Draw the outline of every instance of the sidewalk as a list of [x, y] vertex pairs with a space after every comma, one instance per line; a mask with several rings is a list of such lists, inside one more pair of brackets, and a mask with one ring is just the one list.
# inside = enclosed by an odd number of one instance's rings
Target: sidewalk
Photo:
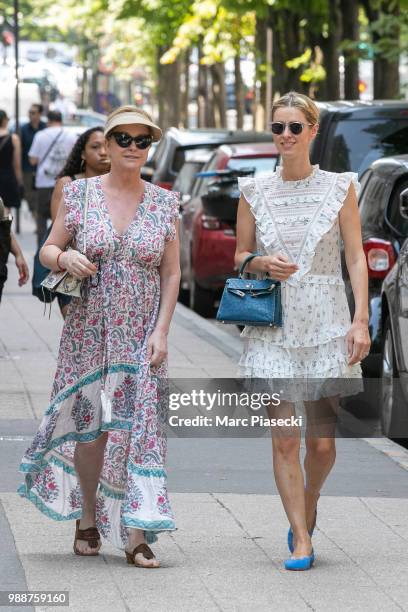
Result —
[[[338, 460], [323, 492], [314, 542], [317, 558], [314, 570], [304, 573], [288, 573], [281, 566], [287, 556], [286, 541], [287, 521], [273, 482], [269, 438], [221, 438], [169, 439], [169, 490], [178, 528], [176, 533], [161, 535], [154, 549], [163, 567], [153, 572], [128, 567], [121, 552], [104, 542], [100, 557], [85, 559], [72, 555], [74, 522], [52, 522], [15, 492], [21, 480], [17, 466], [48, 403], [62, 322], [55, 303], [50, 319], [44, 317], [41, 303], [31, 296], [31, 287], [18, 289], [12, 257], [4, 297], [0, 307], [0, 520], [0, 590], [69, 590], [71, 610], [76, 612], [167, 611], [304, 611], [387, 611], [408, 610], [408, 586], [405, 577], [408, 571], [408, 452], [388, 440], [338, 440]], [[170, 334], [169, 351], [170, 375], [174, 378], [233, 377], [241, 341], [178, 305]], [[19, 238], [31, 264], [35, 238], [27, 219], [23, 216], [23, 235]], [[65, 609], [50, 607], [36, 607], [36, 611]], [[27, 606], [0, 609], [33, 610]]]

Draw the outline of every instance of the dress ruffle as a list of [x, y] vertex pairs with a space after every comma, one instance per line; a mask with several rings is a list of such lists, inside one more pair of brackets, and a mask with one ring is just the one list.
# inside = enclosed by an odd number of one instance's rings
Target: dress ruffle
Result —
[[352, 181], [358, 194], [360, 186], [357, 180], [357, 173], [348, 172], [340, 174], [332, 174], [333, 182], [328, 196], [324, 202], [315, 221], [311, 223], [298, 263], [300, 269], [286, 281], [290, 284], [296, 283], [310, 272], [315, 254], [317, 245], [325, 234], [329, 232], [335, 222], [347, 196], [348, 190]]
[[[25, 482], [18, 490], [21, 496], [30, 500], [46, 515], [58, 521], [80, 518], [82, 513], [82, 496], [74, 464], [74, 454], [76, 442], [93, 442], [104, 433], [108, 432], [104, 461], [97, 494], [96, 523], [101, 535], [120, 549], [126, 545], [129, 527], [144, 529], [148, 543], [155, 541], [159, 531], [175, 529], [174, 517], [171, 510], [166, 488], [165, 453], [165, 434], [167, 407], [167, 382], [163, 388], [159, 380], [152, 379], [148, 393], [139, 368], [120, 365], [110, 367], [109, 377], [116, 382], [113, 386], [108, 382], [110, 400], [112, 405], [111, 414], [107, 415], [101, 407], [100, 394], [102, 372], [98, 370], [58, 394], [48, 408], [33, 442], [25, 454], [19, 470], [25, 474]], [[151, 400], [161, 405], [157, 411], [151, 409], [145, 412], [142, 405], [153, 405]]]
[[342, 279], [334, 277], [310, 277], [293, 286], [283, 281], [281, 292], [282, 298], [283, 326], [279, 328], [254, 327], [250, 326], [245, 327], [241, 335], [244, 338], [255, 338], [266, 342], [271, 345], [285, 348], [312, 347], [329, 342], [333, 339], [345, 336], [350, 328], [350, 314]]
[[[250, 206], [251, 211], [254, 216], [258, 233], [265, 251], [269, 254], [273, 254], [279, 247], [277, 236], [276, 227], [273, 219], [267, 210], [260, 192], [260, 187], [254, 178], [240, 177], [238, 180], [238, 185], [241, 192]], [[275, 180], [273, 173], [270, 180]]]

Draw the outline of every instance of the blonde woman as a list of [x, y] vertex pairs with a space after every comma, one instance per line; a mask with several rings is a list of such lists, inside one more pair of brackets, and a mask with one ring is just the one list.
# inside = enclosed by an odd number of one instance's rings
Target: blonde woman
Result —
[[[144, 182], [140, 176], [151, 143], [160, 139], [161, 131], [148, 115], [136, 107], [124, 106], [109, 115], [105, 128], [106, 152], [111, 162], [110, 171], [105, 175], [68, 182], [63, 189], [63, 198], [50, 234], [40, 253], [42, 264], [53, 270], [65, 269], [84, 281], [84, 299], [72, 298], [64, 325], [51, 401], [36, 437], [25, 455], [20, 469], [27, 475], [19, 491], [48, 516], [57, 520], [77, 519], [73, 552], [82, 556], [96, 555], [101, 545], [101, 536], [125, 551], [128, 564], [155, 569], [159, 564], [148, 544], [155, 541], [157, 533], [176, 529], [167, 493], [165, 465], [166, 445], [165, 427], [166, 421], [167, 336], [178, 293], [180, 274], [177, 230], [179, 202], [176, 194]], [[88, 200], [87, 247], [86, 255], [80, 252], [84, 242], [83, 215], [86, 196]], [[77, 249], [64, 250], [74, 237]]]
[[[273, 140], [281, 156], [281, 164], [275, 172], [258, 179], [240, 178], [241, 197], [238, 209], [236, 263], [238, 267], [251, 252], [259, 254], [249, 264], [247, 271], [282, 281], [283, 328], [246, 327], [243, 332], [245, 346], [238, 370], [242, 376], [266, 381], [271, 386], [279, 380], [279, 388], [292, 380], [293, 398], [289, 394], [290, 384], [286, 384], [280, 406], [271, 413], [281, 416], [294, 414], [299, 400], [303, 402], [308, 421], [306, 431], [305, 479], [300, 464], [300, 430], [283, 428], [272, 431], [274, 473], [278, 489], [289, 521], [288, 546], [292, 555], [284, 562], [287, 570], [307, 570], [314, 564], [314, 554], [311, 539], [316, 521], [317, 505], [321, 489], [335, 461], [335, 446], [334, 433], [336, 412], [340, 395], [361, 391], [361, 370], [359, 362], [369, 353], [367, 267], [362, 245], [360, 222], [357, 204], [357, 176], [350, 172], [338, 174], [321, 170], [310, 163], [309, 148], [319, 129], [319, 112], [311, 98], [291, 91], [274, 103], [272, 110], [272, 128]], [[341, 272], [340, 253], [340, 238], [344, 241], [345, 255], [355, 300], [355, 313], [351, 323]]]

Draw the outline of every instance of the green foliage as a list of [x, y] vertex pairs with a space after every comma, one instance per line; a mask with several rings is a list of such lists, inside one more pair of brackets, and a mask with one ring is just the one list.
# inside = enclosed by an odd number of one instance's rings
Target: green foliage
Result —
[[181, 51], [187, 49], [200, 41], [203, 55], [202, 63], [208, 65], [224, 61], [242, 52], [250, 52], [250, 41], [254, 38], [255, 28], [255, 16], [253, 12], [240, 13], [231, 11], [226, 8], [221, 0], [196, 0], [180, 26], [170, 48], [161, 59], [161, 63], [173, 63]]

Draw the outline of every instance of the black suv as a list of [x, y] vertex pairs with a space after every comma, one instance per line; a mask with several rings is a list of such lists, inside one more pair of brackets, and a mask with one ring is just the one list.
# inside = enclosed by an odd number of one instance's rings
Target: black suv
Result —
[[199, 129], [183, 130], [175, 128], [170, 128], [166, 132], [157, 147], [151, 159], [145, 166], [153, 168], [152, 183], [171, 190], [175, 180], [186, 160], [186, 152], [194, 149], [207, 150], [213, 150], [223, 144], [263, 142], [272, 142], [272, 136], [270, 132], [262, 132], [238, 130], [214, 129]]
[[311, 160], [314, 164], [318, 163], [322, 169], [337, 172], [352, 171], [357, 172], [360, 177], [373, 161], [385, 156], [398, 155], [408, 153], [408, 105], [406, 101], [381, 101], [376, 100], [369, 102], [357, 101], [351, 102], [347, 101], [325, 102], [318, 103], [320, 114], [320, 125], [319, 132], [313, 143], [311, 151]]
[[[370, 354], [363, 362], [363, 369], [367, 375], [379, 376], [381, 367], [381, 355], [383, 339], [383, 323], [381, 311], [381, 289], [383, 280], [394, 266], [404, 241], [408, 236], [408, 220], [401, 215], [400, 204], [400, 195], [408, 186], [408, 155], [383, 158], [374, 162], [361, 178], [362, 189], [359, 199], [359, 205], [362, 230], [363, 247], [366, 255], [369, 279], [369, 326], [372, 343]], [[349, 304], [353, 313], [354, 307], [352, 289], [344, 263], [343, 253], [343, 270]]]

